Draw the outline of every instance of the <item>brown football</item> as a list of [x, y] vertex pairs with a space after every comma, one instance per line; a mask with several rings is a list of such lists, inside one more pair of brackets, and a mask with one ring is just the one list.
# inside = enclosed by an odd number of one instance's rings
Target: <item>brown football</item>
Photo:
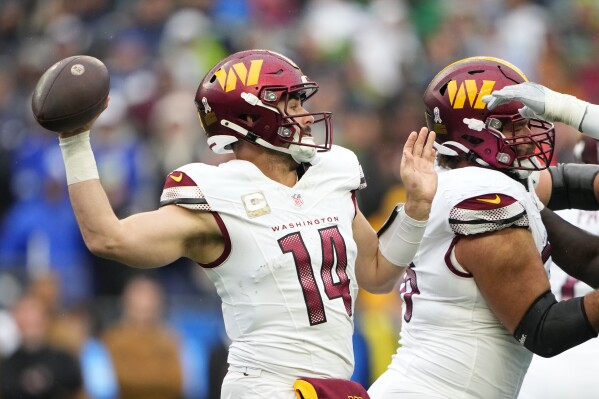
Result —
[[99, 60], [93, 57], [84, 55], [78, 55], [63, 59], [52, 66], [42, 75], [35, 88], [32, 98], [32, 111], [38, 123], [46, 129], [56, 132], [64, 132], [73, 131], [91, 121], [104, 109], [104, 105], [109, 93], [110, 85], [109, 73], [105, 65]]

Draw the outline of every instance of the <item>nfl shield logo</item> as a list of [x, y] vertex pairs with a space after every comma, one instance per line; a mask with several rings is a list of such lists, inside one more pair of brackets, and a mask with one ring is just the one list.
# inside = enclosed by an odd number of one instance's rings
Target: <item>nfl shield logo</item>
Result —
[[297, 193], [294, 193], [292, 196], [293, 201], [294, 199], [294, 205], [298, 207], [300, 207], [302, 206], [304, 202], [302, 198], [301, 199], [301, 194]]

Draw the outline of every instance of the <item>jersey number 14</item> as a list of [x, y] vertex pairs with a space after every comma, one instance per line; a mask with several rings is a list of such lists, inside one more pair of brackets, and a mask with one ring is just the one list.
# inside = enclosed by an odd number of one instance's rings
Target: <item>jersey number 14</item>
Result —
[[[325, 292], [329, 300], [342, 298], [348, 315], [352, 316], [352, 304], [349, 286], [349, 279], [346, 272], [347, 264], [347, 258], [346, 245], [336, 225], [318, 230], [320, 235], [322, 251], [322, 265], [320, 271], [320, 276], [322, 280]], [[327, 322], [323, 301], [312, 267], [312, 261], [300, 232], [294, 232], [283, 237], [278, 240], [279, 245], [284, 253], [292, 253], [307, 309], [310, 325], [315, 325]], [[338, 278], [338, 282], [333, 281], [333, 268]]]

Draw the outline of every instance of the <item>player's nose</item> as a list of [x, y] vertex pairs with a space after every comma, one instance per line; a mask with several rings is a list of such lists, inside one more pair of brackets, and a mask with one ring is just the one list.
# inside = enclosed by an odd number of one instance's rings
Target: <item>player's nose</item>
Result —
[[314, 116], [310, 114], [308, 114], [308, 111], [304, 108], [302, 107], [301, 109], [301, 113], [307, 115], [302, 116], [300, 122], [302, 126], [309, 126], [313, 124], [315, 120]]

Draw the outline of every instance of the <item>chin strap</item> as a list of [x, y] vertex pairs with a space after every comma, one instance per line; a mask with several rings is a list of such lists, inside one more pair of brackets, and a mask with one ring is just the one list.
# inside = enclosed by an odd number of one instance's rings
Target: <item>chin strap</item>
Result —
[[258, 97], [251, 93], [242, 92], [241, 95], [242, 99], [243, 99], [248, 103], [253, 106], [259, 106], [280, 114], [280, 111], [275, 107], [270, 106], [263, 103]]
[[485, 161], [479, 157], [472, 151], [460, 143], [453, 141], [448, 141], [443, 144], [440, 144], [436, 142], [433, 143], [433, 146], [438, 153], [445, 156], [459, 156], [460, 154], [455, 150], [446, 146], [446, 144], [457, 147], [459, 149], [466, 155], [468, 161], [474, 162], [481, 166], [486, 167], [491, 166]]
[[436, 142], [435, 143], [434, 141], [433, 146], [438, 153], [442, 155], [449, 156], [459, 156], [458, 152], [443, 145]]
[[232, 122], [222, 118], [221, 124], [226, 127], [231, 129], [245, 137], [249, 141], [270, 149], [273, 150], [291, 155], [294, 160], [298, 163], [303, 163], [312, 161], [317, 151], [315, 147], [304, 146], [296, 144], [292, 144], [287, 148], [272, 145], [272, 144], [264, 140], [259, 136], [252, 132]]

